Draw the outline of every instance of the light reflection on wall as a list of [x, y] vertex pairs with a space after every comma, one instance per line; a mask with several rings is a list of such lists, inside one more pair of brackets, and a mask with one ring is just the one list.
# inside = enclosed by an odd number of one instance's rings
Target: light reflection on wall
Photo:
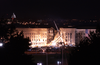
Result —
[[[87, 29], [83, 29], [69, 28], [60, 28], [60, 36], [59, 33], [56, 33], [54, 37], [54, 33], [52, 29], [51, 31], [49, 28], [16, 28], [20, 31], [22, 31], [23, 29], [24, 37], [29, 37], [29, 39], [30, 39], [32, 43], [31, 47], [35, 47], [48, 46], [57, 46], [57, 43], [62, 42], [62, 39], [65, 44], [66, 45], [75, 46], [76, 42], [79, 42], [80, 40], [81, 39], [76, 37], [78, 37], [76, 34], [81, 32], [82, 34], [82, 38], [86, 37], [85, 36], [84, 33], [85, 35], [85, 30]], [[95, 31], [95, 29], [90, 29], [91, 31]]]

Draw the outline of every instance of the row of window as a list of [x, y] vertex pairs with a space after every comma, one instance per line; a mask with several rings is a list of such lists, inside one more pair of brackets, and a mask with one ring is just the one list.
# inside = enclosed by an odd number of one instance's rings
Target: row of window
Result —
[[[26, 35], [37, 35], [37, 33], [23, 33]], [[42, 35], [47, 35], [47, 33], [42, 33]], [[40, 36], [40, 33], [39, 34]]]
[[71, 42], [73, 41], [70, 39], [67, 40], [67, 39], [65, 39], [66, 42], [70, 41]]
[[84, 35], [85, 37], [85, 33], [76, 33], [76, 38], [82, 38]]
[[[32, 37], [33, 38], [40, 38], [41, 36], [25, 36], [30, 38]], [[42, 36], [42, 39], [43, 38], [47, 38], [47, 36]]]
[[85, 33], [76, 33], [77, 37], [79, 35], [85, 35]]
[[67, 42], [70, 41], [71, 43], [72, 33], [65, 33], [65, 39], [66, 37], [65, 41]]
[[65, 35], [72, 35], [72, 33], [65, 33]]
[[[40, 41], [40, 39], [32, 39], [32, 41]], [[43, 41], [48, 41], [45, 39], [43, 39]]]
[[65, 33], [67, 39], [68, 38], [69, 40], [69, 35], [71, 39], [72, 37], [72, 33]]
[[45, 44], [43, 43], [31, 43], [35, 45], [40, 44]]

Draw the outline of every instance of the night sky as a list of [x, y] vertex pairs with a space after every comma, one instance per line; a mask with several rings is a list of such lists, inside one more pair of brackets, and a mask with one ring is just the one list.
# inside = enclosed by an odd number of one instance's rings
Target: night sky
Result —
[[56, 18], [61, 19], [66, 19], [71, 18], [69, 19], [75, 18], [79, 19], [80, 17], [80, 19], [89, 18], [97, 17], [100, 18], [100, 2], [95, 0], [94, 1], [92, 0], [88, 1], [90, 0], [85, 1], [87, 0], [78, 0], [80, 1], [74, 0], [75, 1], [69, 0], [0, 0], [0, 17], [11, 18], [12, 13], [14, 12], [16, 14], [17, 18], [21, 18], [25, 19], [26, 18], [32, 19], [39, 18], [37, 19], [48, 18], [53, 18], [58, 19]]

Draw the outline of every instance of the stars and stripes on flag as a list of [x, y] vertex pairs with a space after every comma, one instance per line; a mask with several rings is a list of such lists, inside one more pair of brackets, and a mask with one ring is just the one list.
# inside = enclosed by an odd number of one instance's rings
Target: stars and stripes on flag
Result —
[[88, 37], [88, 35], [90, 32], [89, 28], [88, 30], [87, 28], [85, 31], [85, 36]]

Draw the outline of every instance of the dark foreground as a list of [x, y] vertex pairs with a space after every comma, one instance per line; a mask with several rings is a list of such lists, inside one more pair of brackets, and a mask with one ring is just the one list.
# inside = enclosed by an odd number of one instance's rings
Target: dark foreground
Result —
[[[68, 57], [69, 57], [67, 53], [65, 55], [65, 52], [62, 56], [61, 52], [55, 52], [57, 53], [52, 52], [44, 53], [31, 52], [27, 54], [30, 54], [34, 57], [32, 58], [33, 62], [37, 64], [38, 63], [42, 63], [42, 65], [61, 65], [62, 63], [62, 58], [63, 60], [63, 65], [68, 65], [68, 61], [67, 63], [68, 59]], [[62, 57], [63, 55], [63, 59]], [[60, 64], [60, 62], [61, 62], [61, 63]]]

